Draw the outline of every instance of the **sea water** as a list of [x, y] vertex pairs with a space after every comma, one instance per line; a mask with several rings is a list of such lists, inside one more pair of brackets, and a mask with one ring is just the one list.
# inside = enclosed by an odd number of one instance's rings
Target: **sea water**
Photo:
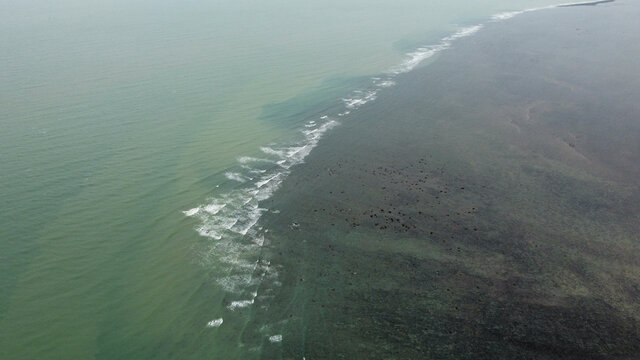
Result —
[[311, 1], [108, 1], [62, 1], [0, 2], [0, 357], [10, 359], [55, 358], [167, 358], [184, 359], [261, 357], [261, 341], [243, 339], [243, 334], [258, 332], [266, 345], [286, 341], [273, 324], [256, 325], [250, 310], [258, 301], [268, 302], [270, 293], [260, 293], [260, 283], [278, 284], [280, 270], [260, 255], [269, 243], [269, 229], [260, 223], [262, 215], [280, 211], [263, 205], [324, 137], [349, 119], [349, 115], [381, 96], [381, 90], [395, 85], [396, 77], [431, 61], [461, 38], [473, 35], [489, 22], [506, 20], [526, 10], [548, 9], [559, 2], [550, 0], [504, 1]]

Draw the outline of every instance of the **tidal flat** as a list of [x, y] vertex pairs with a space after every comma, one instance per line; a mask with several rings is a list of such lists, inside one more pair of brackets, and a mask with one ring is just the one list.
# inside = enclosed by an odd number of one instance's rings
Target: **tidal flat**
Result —
[[[640, 74], [637, 59], [640, 54], [639, 5], [628, 0], [591, 6], [576, 6], [524, 14], [501, 23], [492, 23], [473, 36], [460, 41], [425, 66], [398, 78], [397, 86], [381, 92], [377, 100], [344, 119], [290, 175], [275, 196], [264, 203], [272, 211], [260, 220], [270, 234], [263, 255], [280, 274], [277, 285], [263, 283], [269, 294], [259, 295], [242, 338], [247, 347], [262, 346], [261, 358], [410, 359], [631, 359], [640, 354], [640, 118]], [[278, 341], [265, 342], [265, 332], [282, 334]]]

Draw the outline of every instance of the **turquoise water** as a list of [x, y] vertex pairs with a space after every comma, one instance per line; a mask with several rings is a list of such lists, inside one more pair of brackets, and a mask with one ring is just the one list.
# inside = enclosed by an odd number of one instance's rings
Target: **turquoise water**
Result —
[[[277, 283], [283, 269], [271, 267], [260, 255], [269, 230], [258, 221], [269, 210], [261, 205], [327, 133], [341, 129], [333, 126], [393, 84], [396, 74], [408, 72], [422, 60], [453, 45], [458, 37], [473, 34], [475, 25], [489, 23], [493, 14], [549, 5], [555, 1], [428, 1], [290, 2], [119, 1], [106, 3], [70, 1], [0, 2], [0, 13], [0, 241], [0, 356], [9, 359], [56, 358], [226, 358], [275, 357], [267, 346], [281, 341], [278, 331], [259, 322], [260, 313], [244, 312], [256, 302], [261, 281]], [[280, 303], [270, 305], [277, 312]]]

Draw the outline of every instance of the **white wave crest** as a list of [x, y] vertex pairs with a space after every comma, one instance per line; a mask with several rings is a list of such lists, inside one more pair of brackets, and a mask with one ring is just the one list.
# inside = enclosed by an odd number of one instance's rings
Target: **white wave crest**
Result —
[[[198, 218], [201, 224], [195, 230], [203, 237], [213, 240], [201, 254], [203, 263], [216, 267], [216, 281], [222, 288], [231, 293], [240, 294], [244, 293], [249, 289], [256, 288], [263, 279], [277, 276], [277, 271], [271, 269], [268, 262], [264, 263], [260, 261], [260, 250], [267, 242], [265, 234], [269, 231], [256, 226], [259, 220], [268, 209], [260, 206], [261, 202], [271, 197], [289, 174], [293, 166], [301, 164], [327, 131], [339, 124], [328, 116], [323, 116], [321, 121], [316, 120], [308, 122], [306, 127], [300, 130], [301, 137], [298, 141], [285, 145], [273, 144], [259, 148], [267, 157], [239, 157], [237, 169], [224, 173], [225, 177], [236, 182], [231, 189], [212, 198], [207, 203], [183, 212], [186, 215]], [[251, 305], [254, 300], [239, 300], [232, 303], [227, 307], [231, 310]], [[253, 292], [252, 299], [256, 299], [257, 293]]]
[[282, 342], [282, 338], [283, 338], [281, 334], [277, 334], [279, 335], [275, 335], [271, 336], [268, 338], [271, 343], [278, 343]]
[[377, 94], [377, 90], [369, 90], [365, 92], [359, 91], [354, 92], [354, 95], [358, 95], [363, 94], [360, 96], [354, 96], [350, 98], [346, 98], [342, 99], [345, 105], [349, 109], [356, 109], [367, 103], [368, 103], [376, 99]]
[[200, 207], [196, 207], [188, 210], [183, 211], [183, 215], [184, 214], [189, 217], [193, 216], [199, 212], [200, 211]]
[[[316, 146], [326, 132], [339, 124], [329, 113], [317, 119], [307, 121], [300, 128], [301, 139], [290, 143], [271, 144], [259, 148], [264, 155], [260, 157], [245, 156], [237, 158], [238, 165], [223, 175], [234, 183], [225, 183], [226, 192], [213, 197], [203, 204], [184, 211], [184, 215], [197, 218], [200, 222], [196, 229], [200, 235], [211, 240], [209, 248], [202, 255], [204, 262], [211, 266], [218, 266], [216, 276], [218, 284], [227, 291], [241, 296], [252, 290], [251, 299], [233, 301], [226, 307], [230, 310], [246, 307], [254, 304], [257, 294], [256, 290], [262, 281], [268, 278], [273, 286], [279, 286], [278, 271], [267, 261], [261, 259], [260, 250], [268, 241], [265, 236], [269, 229], [255, 228], [262, 215], [269, 210], [261, 207], [261, 203], [272, 196], [279, 188], [284, 180], [290, 173], [293, 166], [303, 163], [305, 159]], [[349, 96], [342, 99], [344, 107], [336, 116], [343, 117], [376, 99], [386, 88], [394, 86], [397, 76], [411, 71], [424, 61], [445, 50], [450, 49], [455, 41], [472, 35], [484, 28], [482, 24], [462, 28], [435, 44], [422, 46], [406, 54], [405, 60], [382, 75], [372, 78], [369, 87], [352, 92]], [[567, 3], [558, 5], [497, 13], [490, 17], [489, 22], [496, 22], [510, 19], [523, 13], [585, 3]], [[222, 318], [209, 321], [207, 327], [218, 327], [224, 322]], [[282, 335], [273, 335], [268, 338], [271, 343], [282, 342]]]
[[391, 69], [390, 74], [397, 75], [411, 71], [422, 62], [438, 53], [451, 47], [453, 41], [472, 35], [479, 31], [484, 26], [480, 24], [463, 28], [453, 34], [442, 39], [438, 44], [420, 47], [415, 51], [407, 54], [408, 58], [399, 65]]
[[395, 81], [391, 80], [381, 80], [383, 81], [378, 81], [374, 82], [375, 85], [379, 87], [384, 88], [391, 87], [396, 85]]
[[204, 211], [212, 215], [214, 215], [216, 214], [228, 204], [224, 203], [218, 203], [214, 202], [203, 207]]
[[491, 18], [492, 21], [501, 21], [505, 20], [510, 19], [525, 12], [526, 12], [526, 10], [523, 10], [519, 11], [510, 11], [498, 13], [493, 15]]
[[227, 307], [228, 309], [233, 311], [234, 310], [240, 308], [245, 308], [253, 304], [254, 304], [255, 299], [252, 299], [248, 300], [234, 301], [229, 305]]
[[223, 322], [223, 318], [220, 318], [213, 320], [207, 323], [206, 327], [212, 328], [219, 327]]

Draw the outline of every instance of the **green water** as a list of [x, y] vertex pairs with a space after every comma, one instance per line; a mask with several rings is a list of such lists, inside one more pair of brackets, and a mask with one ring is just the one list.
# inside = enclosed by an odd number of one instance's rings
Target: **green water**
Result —
[[[279, 357], [260, 347], [273, 332], [258, 332], [253, 339], [242, 338], [260, 329], [260, 314], [229, 310], [230, 302], [247, 298], [220, 284], [226, 275], [223, 254], [208, 254], [215, 241], [197, 234], [202, 221], [182, 213], [243, 185], [227, 179], [224, 172], [237, 168], [239, 156], [264, 156], [259, 147], [294, 140], [307, 120], [339, 105], [342, 98], [373, 77], [404, 61], [406, 53], [423, 44], [431, 44], [465, 26], [486, 22], [493, 13], [556, 3], [551, 1], [403, 1], [376, 2], [354, 1], [273, 2], [137, 1], [94, 2], [66, 1], [0, 2], [0, 263], [0, 357], [4, 359], [171, 358], [177, 359]], [[207, 328], [209, 321], [224, 317], [223, 326]], [[275, 302], [272, 307], [275, 313], [290, 305]]]

